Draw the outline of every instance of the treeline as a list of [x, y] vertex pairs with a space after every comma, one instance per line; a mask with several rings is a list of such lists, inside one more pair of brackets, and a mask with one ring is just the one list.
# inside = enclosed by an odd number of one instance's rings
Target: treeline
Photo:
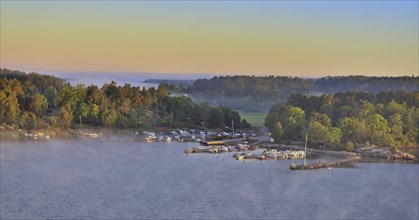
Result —
[[55, 77], [33, 73], [27, 74], [23, 72], [1, 69], [0, 80], [0, 122], [15, 124], [22, 128], [30, 129], [56, 127], [68, 128], [83, 125], [123, 128], [136, 128], [158, 126], [197, 128], [201, 127], [216, 128], [222, 128], [234, 121], [236, 127], [240, 127], [242, 123], [240, 116], [236, 111], [221, 107], [211, 107], [208, 103], [198, 104], [194, 103], [190, 98], [182, 96], [173, 97], [163, 84], [156, 88], [145, 88], [135, 87], [128, 84], [119, 87], [115, 82], [106, 83], [100, 88], [94, 85], [87, 86], [80, 84], [73, 86], [61, 79]]
[[303, 93], [311, 91], [314, 89], [314, 84], [312, 80], [306, 80], [301, 78], [293, 77], [269, 76], [264, 77], [250, 76], [245, 76], [216, 76], [210, 79], [197, 79], [189, 89], [189, 92], [193, 94], [197, 93], [215, 94], [227, 97], [251, 97], [262, 101], [267, 100], [286, 98], [291, 94], [296, 93]]
[[350, 90], [356, 90], [368, 92], [375, 94], [384, 91], [392, 91], [400, 89], [407, 91], [416, 91], [419, 86], [419, 78], [414, 76], [390, 77], [345, 76], [325, 77], [318, 79], [306, 79], [295, 77], [273, 76], [216, 76], [210, 79], [198, 79], [187, 89], [191, 93], [203, 93], [214, 94], [214, 93], [228, 97], [250, 97], [261, 100], [270, 100], [283, 98], [287, 98], [291, 94], [329, 93], [346, 92]]
[[329, 94], [324, 94], [320, 96], [305, 96], [300, 94], [292, 95], [286, 103], [273, 105], [265, 120], [265, 124], [272, 132], [273, 137], [278, 141], [283, 140], [303, 140], [306, 133], [310, 144], [315, 145], [324, 145], [336, 149], [345, 149], [350, 151], [362, 144], [373, 144], [381, 146], [390, 146], [395, 150], [400, 146], [416, 146], [419, 142], [418, 130], [419, 128], [419, 112], [418, 108], [419, 98], [419, 92], [408, 92], [400, 90], [394, 92], [381, 92], [376, 95], [368, 92], [354, 91], [350, 91], [345, 93]]
[[2, 77], [11, 80], [11, 79], [15, 79], [23, 83], [27, 83], [29, 84], [25, 87], [29, 87], [32, 89], [37, 89], [34, 91], [30, 91], [33, 92], [37, 92], [44, 93], [47, 89], [54, 88], [58, 90], [60, 90], [63, 86], [65, 84], [65, 80], [62, 79], [54, 76], [35, 73], [28, 73], [22, 72], [15, 70], [10, 70], [5, 68], [0, 70], [1, 76]]
[[230, 107], [236, 109], [240, 109], [250, 111], [268, 111], [262, 106], [266, 105], [270, 106], [277, 102], [285, 102], [291, 94], [314, 94], [331, 93], [346, 92], [350, 90], [356, 90], [368, 92], [375, 94], [384, 91], [393, 91], [398, 89], [402, 89], [406, 91], [416, 91], [419, 86], [419, 78], [414, 76], [392, 77], [377, 77], [355, 76], [324, 77], [319, 79], [306, 79], [295, 77], [267, 76], [260, 77], [258, 76], [221, 76], [208, 79], [198, 79], [190, 86], [185, 90], [192, 95], [192, 97], [198, 101], [213, 101], [213, 104], [218, 104]]
[[414, 76], [408, 77], [409, 76], [395, 77], [377, 77], [355, 76], [337, 76], [335, 77], [325, 77], [318, 79], [315, 83], [317, 91], [325, 93], [329, 93], [346, 92], [352, 90], [366, 91], [371, 93], [376, 94], [383, 91], [393, 91], [401, 89], [407, 91], [416, 91], [419, 86], [419, 78]]

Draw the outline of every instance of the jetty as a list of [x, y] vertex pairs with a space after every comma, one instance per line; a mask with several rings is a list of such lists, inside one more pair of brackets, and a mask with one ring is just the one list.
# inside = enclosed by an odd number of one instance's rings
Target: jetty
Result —
[[[355, 153], [347, 152], [332, 151], [330, 150], [324, 150], [310, 149], [312, 153], [321, 153], [326, 154], [333, 155], [337, 157], [342, 157], [345, 159], [339, 159], [332, 161], [327, 162], [323, 162], [319, 161], [315, 163], [309, 164], [306, 163], [306, 154], [304, 158], [304, 163], [301, 165], [297, 165], [294, 163], [291, 164], [290, 167], [291, 170], [307, 170], [324, 168], [328, 168], [350, 164], [356, 161], [361, 159], [362, 158]], [[305, 139], [304, 151], [307, 155], [307, 134], [306, 132]]]
[[361, 159], [361, 157], [359, 156], [353, 156], [355, 157], [351, 157], [344, 159], [340, 159], [332, 161], [326, 162], [321, 162], [321, 161], [310, 164], [307, 164], [297, 165], [294, 163], [291, 164], [290, 167], [291, 170], [307, 170], [316, 169], [327, 168], [343, 166], [351, 164]]
[[206, 146], [213, 145], [225, 145], [225, 142], [223, 141], [203, 141], [199, 142], [199, 143]]

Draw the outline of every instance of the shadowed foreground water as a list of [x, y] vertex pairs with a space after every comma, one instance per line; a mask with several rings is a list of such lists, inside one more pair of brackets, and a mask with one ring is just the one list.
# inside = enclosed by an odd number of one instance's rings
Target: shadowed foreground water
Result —
[[34, 219], [38, 218], [63, 219], [75, 219], [86, 218], [95, 219], [170, 218], [194, 219], [199, 218], [222, 219], [264, 219], [299, 219], [303, 218], [316, 219], [418, 219], [419, 188], [419, 166], [415, 164], [359, 163], [351, 168], [338, 168], [307, 171], [289, 171], [291, 160], [251, 161], [241, 162], [234, 160], [230, 154], [213, 155], [205, 154], [185, 156], [183, 149], [194, 145], [190, 143], [154, 143], [130, 142], [125, 139], [110, 138], [98, 140], [74, 140], [69, 142], [57, 140], [42, 142], [1, 142], [1, 219]]

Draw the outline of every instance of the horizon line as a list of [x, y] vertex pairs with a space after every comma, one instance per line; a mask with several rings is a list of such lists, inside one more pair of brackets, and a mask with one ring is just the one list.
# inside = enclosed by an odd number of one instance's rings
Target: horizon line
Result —
[[7, 69], [13, 71], [18, 71], [28, 73], [37, 73], [47, 75], [77, 75], [81, 74], [88, 75], [94, 75], [98, 74], [113, 75], [117, 74], [126, 75], [176, 75], [201, 76], [209, 76], [213, 77], [218, 76], [244, 76], [267, 77], [271, 76], [278, 77], [306, 78], [314, 79], [318, 78], [331, 77], [343, 77], [354, 76], [377, 77], [419, 77], [419, 74], [406, 74], [384, 75], [364, 74], [360, 73], [350, 74], [324, 74], [320, 75], [300, 74], [273, 74], [263, 73], [257, 74], [253, 73], [249, 74], [239, 73], [202, 73], [180, 72], [145, 72], [137, 71], [139, 72], [127, 71], [64, 71], [36, 70], [29, 70], [31, 71], [16, 69], [17, 68], [0, 67], [0, 69]]

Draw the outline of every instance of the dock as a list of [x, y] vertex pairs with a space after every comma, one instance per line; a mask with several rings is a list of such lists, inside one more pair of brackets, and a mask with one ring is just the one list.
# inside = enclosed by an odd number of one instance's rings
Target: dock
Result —
[[361, 159], [361, 157], [359, 156], [355, 156], [353, 157], [349, 157], [345, 159], [336, 160], [328, 162], [318, 162], [310, 164], [307, 164], [297, 165], [294, 163], [291, 164], [290, 167], [291, 170], [308, 170], [326, 168], [342, 166], [346, 165], [351, 164]]
[[199, 143], [206, 146], [213, 145], [225, 145], [225, 142], [223, 141], [203, 141], [199, 142]]

